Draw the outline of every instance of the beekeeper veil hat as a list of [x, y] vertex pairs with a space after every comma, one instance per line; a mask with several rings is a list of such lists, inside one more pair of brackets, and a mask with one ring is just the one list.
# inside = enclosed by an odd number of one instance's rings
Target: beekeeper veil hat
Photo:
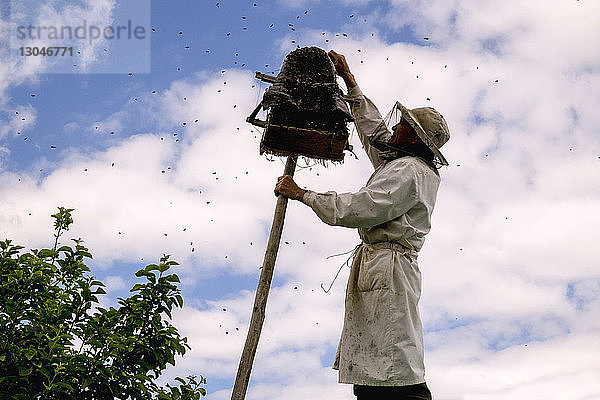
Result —
[[395, 104], [401, 112], [402, 116], [411, 126], [427, 147], [431, 150], [442, 165], [449, 165], [446, 159], [439, 149], [449, 140], [450, 136], [449, 130], [446, 121], [438, 111], [431, 107], [423, 107], [412, 109], [408, 109], [399, 102]]

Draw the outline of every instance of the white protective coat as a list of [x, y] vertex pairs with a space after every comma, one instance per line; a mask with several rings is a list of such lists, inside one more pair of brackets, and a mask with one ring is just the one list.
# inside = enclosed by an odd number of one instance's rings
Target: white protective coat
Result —
[[375, 170], [365, 186], [355, 193], [317, 192], [308, 191], [301, 200], [313, 209], [321, 220], [330, 225], [357, 228], [362, 242], [355, 251], [346, 291], [344, 324], [333, 369], [339, 369], [339, 382], [375, 386], [399, 386], [425, 383], [422, 325], [417, 304], [421, 294], [421, 275], [417, 262], [417, 255], [430, 228], [430, 221], [440, 181], [439, 175], [421, 159], [409, 156], [388, 160], [380, 158], [380, 152], [369, 144], [369, 137], [386, 128], [377, 107], [355, 86], [347, 95], [360, 139]]

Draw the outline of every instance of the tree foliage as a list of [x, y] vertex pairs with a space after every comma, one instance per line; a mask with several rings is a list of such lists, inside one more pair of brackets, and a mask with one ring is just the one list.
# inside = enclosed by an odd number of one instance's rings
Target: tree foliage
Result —
[[70, 209], [60, 207], [58, 212], [52, 216], [55, 221], [54, 247], [50, 249], [23, 251], [23, 247], [6, 240], [0, 243], [0, 399], [65, 399], [82, 400], [127, 399], [192, 400], [205, 396], [204, 377], [175, 378], [177, 384], [161, 387], [155, 381], [169, 364], [174, 365], [176, 355], [184, 355], [189, 346], [186, 340], [170, 322], [173, 307], [183, 307], [183, 299], [177, 285], [180, 281], [177, 275], [168, 271], [177, 263], [165, 255], [158, 264], [151, 264], [135, 273], [142, 281], [133, 285], [128, 298], [118, 298], [118, 307], [99, 308], [98, 296], [105, 294], [103, 283], [92, 276], [85, 262], [92, 257], [81, 239], [73, 239], [73, 246], [59, 246], [59, 239], [73, 222]]

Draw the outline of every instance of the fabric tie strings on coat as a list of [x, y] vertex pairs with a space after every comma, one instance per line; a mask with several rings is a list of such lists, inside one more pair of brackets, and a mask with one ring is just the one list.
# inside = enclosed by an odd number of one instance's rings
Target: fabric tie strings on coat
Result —
[[350, 267], [349, 263], [351, 259], [353, 259], [356, 254], [358, 250], [364, 243], [361, 242], [353, 249], [349, 251], [342, 253], [331, 255], [325, 258], [328, 259], [348, 254], [350, 253], [350, 255], [345, 262], [341, 264], [338, 270], [330, 284], [328, 288], [329, 289], [325, 289], [323, 283], [321, 283], [321, 288], [327, 295], [331, 289], [334, 283], [337, 279], [340, 273], [344, 266]]

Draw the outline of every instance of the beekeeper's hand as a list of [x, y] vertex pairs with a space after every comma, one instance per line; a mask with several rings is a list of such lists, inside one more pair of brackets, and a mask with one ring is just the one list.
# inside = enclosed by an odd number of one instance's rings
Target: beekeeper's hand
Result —
[[337, 74], [343, 77], [347, 75], [351, 74], [349, 67], [347, 63], [344, 55], [338, 53], [333, 50], [329, 50], [328, 54], [334, 65]]
[[288, 198], [295, 200], [302, 200], [303, 196], [306, 191], [298, 187], [296, 183], [293, 181], [292, 177], [288, 175], [283, 176], [279, 177], [274, 191], [276, 195], [280, 194]]
[[328, 54], [333, 63], [337, 74], [344, 79], [348, 90], [357, 85], [354, 77], [347, 63], [344, 55], [338, 53], [333, 50], [329, 50]]

